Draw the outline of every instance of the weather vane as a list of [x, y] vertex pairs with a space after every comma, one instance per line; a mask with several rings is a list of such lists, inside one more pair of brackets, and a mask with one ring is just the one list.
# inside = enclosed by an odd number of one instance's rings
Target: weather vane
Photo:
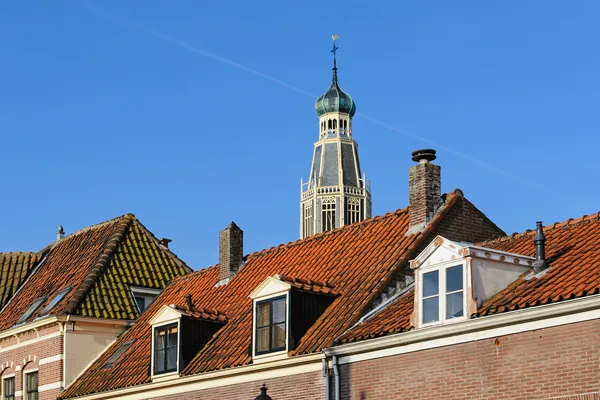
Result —
[[333, 34], [332, 36], [333, 44], [333, 49], [331, 50], [331, 54], [332, 52], [334, 56], [334, 69], [338, 69], [336, 67], [336, 55], [338, 48], [335, 43], [336, 40], [340, 38], [341, 37], [337, 34]]

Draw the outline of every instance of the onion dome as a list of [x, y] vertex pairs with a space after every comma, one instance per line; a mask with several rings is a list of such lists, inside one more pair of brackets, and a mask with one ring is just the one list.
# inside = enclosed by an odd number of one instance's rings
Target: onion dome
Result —
[[326, 93], [319, 97], [315, 103], [315, 110], [319, 117], [326, 113], [333, 112], [349, 113], [352, 118], [356, 111], [356, 105], [350, 95], [346, 93], [340, 88], [337, 75], [337, 67], [334, 59], [333, 78], [332, 83]]

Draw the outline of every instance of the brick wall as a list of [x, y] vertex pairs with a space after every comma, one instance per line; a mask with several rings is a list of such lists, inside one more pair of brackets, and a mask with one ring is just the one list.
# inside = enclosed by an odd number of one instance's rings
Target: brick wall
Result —
[[465, 399], [546, 399], [558, 397], [566, 400], [587, 399], [600, 399], [600, 319], [450, 346], [342, 365], [340, 368], [342, 399]]
[[[18, 335], [18, 340], [14, 337], [8, 338], [0, 342], [0, 377], [15, 374], [15, 391], [23, 391], [23, 374], [29, 370], [38, 370], [39, 386], [56, 383], [62, 381], [63, 377], [63, 360], [58, 360], [40, 364], [40, 360], [63, 354], [63, 336], [52, 337], [45, 340], [39, 340], [38, 333], [40, 338], [59, 331], [59, 326], [55, 324], [42, 327], [37, 332], [31, 331]], [[59, 388], [38, 393], [40, 400], [50, 400], [56, 399], [60, 392]], [[16, 348], [10, 348], [18, 343], [23, 345]]]
[[410, 226], [416, 226], [423, 225], [428, 222], [434, 215], [441, 204], [441, 168], [437, 165], [429, 163], [421, 163], [414, 166], [409, 169], [409, 202], [410, 206], [409, 210]]
[[[274, 400], [292, 400], [325, 399], [325, 382], [321, 372], [312, 372], [292, 376], [263, 380], [268, 388], [267, 394]], [[259, 394], [263, 381], [244, 383], [192, 392], [188, 392], [164, 397], [145, 397], [140, 394], [140, 398], [146, 398], [154, 400], [182, 400], [180, 399], [193, 400], [215, 399], [224, 400], [254, 400]]]
[[220, 232], [219, 237], [219, 281], [231, 278], [232, 274], [236, 273], [243, 259], [243, 232], [233, 221], [227, 228]]
[[434, 232], [451, 240], [473, 242], [478, 242], [507, 235], [471, 203], [463, 197], [462, 192], [459, 192], [459, 197], [452, 208], [438, 224]]

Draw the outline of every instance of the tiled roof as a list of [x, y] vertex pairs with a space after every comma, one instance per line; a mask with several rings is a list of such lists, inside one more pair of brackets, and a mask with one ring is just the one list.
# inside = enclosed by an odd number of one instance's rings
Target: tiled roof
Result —
[[326, 282], [313, 281], [308, 279], [294, 278], [287, 276], [278, 274], [276, 277], [298, 290], [315, 293], [323, 295], [335, 296], [337, 293], [334, 289], [334, 285]]
[[[550, 267], [537, 276], [532, 276], [532, 272], [527, 272], [507, 287], [482, 304], [478, 311], [478, 315], [488, 315], [551, 303], [600, 293], [600, 213], [576, 219], [571, 219], [563, 223], [557, 223], [543, 228], [546, 239], [546, 259]], [[411, 329], [410, 316], [414, 308], [413, 289], [371, 318], [344, 334], [337, 342], [346, 343], [396, 333]], [[535, 256], [535, 248], [533, 242], [534, 230], [476, 244], [480, 246], [528, 256]]]
[[139, 315], [128, 285], [163, 289], [167, 282], [190, 271], [188, 267], [167, 250], [159, 246], [157, 239], [132, 215], [128, 214], [103, 223], [80, 230], [54, 243], [45, 254], [35, 271], [7, 305], [0, 314], [0, 331], [12, 327], [35, 300], [42, 297], [47, 297], [27, 321], [31, 321], [39, 316], [42, 309], [63, 289], [72, 288], [63, 299], [52, 309], [51, 314], [55, 315], [74, 314], [93, 317], [123, 319], [135, 319]]
[[[406, 236], [409, 225], [408, 208], [365, 221], [249, 255], [240, 271], [226, 285], [216, 286], [219, 280], [218, 265], [175, 280], [128, 331], [127, 331], [62, 394], [63, 399], [150, 382], [149, 368], [151, 353], [151, 327], [148, 322], [163, 305], [175, 304], [185, 309], [185, 294], [191, 294], [194, 305], [218, 310], [227, 316], [227, 322], [182, 372], [183, 376], [249, 364], [252, 360], [248, 352], [252, 335], [252, 300], [247, 296], [268, 277], [279, 274], [296, 285], [314, 290], [334, 289], [337, 294], [333, 302], [298, 342], [291, 356], [315, 352], [332, 345], [335, 339], [357, 322], [399, 270], [405, 267], [420, 245], [461, 196], [452, 192], [447, 196], [445, 204], [424, 232]], [[102, 368], [110, 356], [123, 342], [135, 340], [127, 356], [110, 368]]]
[[402, 332], [411, 329], [410, 318], [414, 308], [414, 290], [411, 289], [393, 301], [379, 312], [345, 333], [341, 337], [336, 340], [336, 344], [359, 341]]
[[41, 258], [41, 253], [29, 252], [15, 252], [13, 253], [0, 253], [0, 309], [4, 306], [22, 284], [33, 268]]
[[[600, 293], [600, 213], [589, 216], [585, 216], [578, 219], [571, 219], [563, 223], [556, 223], [543, 229], [546, 237], [546, 259], [550, 267], [537, 277], [523, 276], [480, 306], [479, 313], [484, 315], [518, 309], [596, 294]], [[533, 243], [534, 230], [491, 241], [485, 242], [479, 245], [504, 251], [531, 256], [535, 256], [535, 249]]]

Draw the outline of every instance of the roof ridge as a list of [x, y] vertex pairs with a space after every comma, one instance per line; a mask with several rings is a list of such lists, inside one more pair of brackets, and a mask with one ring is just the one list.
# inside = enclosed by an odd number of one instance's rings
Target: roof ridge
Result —
[[160, 247], [164, 251], [172, 258], [174, 262], [188, 270], [188, 273], [190, 273], [194, 270], [190, 267], [188, 265], [166, 246], [162, 246], [159, 241], [154, 234], [141, 223], [141, 221], [132, 214], [127, 214], [130, 215], [133, 223], [138, 225], [146, 235]]
[[[104, 223], [112, 222], [121, 219], [120, 224], [109, 240], [105, 243], [103, 251], [98, 258], [84, 280], [68, 302], [64, 309], [64, 314], [72, 314], [87, 294], [91, 288], [98, 280], [100, 276], [107, 268], [120, 243], [135, 217], [133, 214], [128, 214], [107, 221]], [[96, 226], [103, 224], [97, 224]]]
[[[548, 224], [543, 227], [544, 232], [548, 232], [558, 228], [562, 228], [566, 226], [577, 225], [582, 223], [589, 222], [596, 220], [600, 220], [600, 211], [589, 215], [585, 214], [580, 217], [576, 218], [570, 218], [565, 221], [556, 222]], [[535, 233], [535, 229], [528, 229], [522, 232], [516, 232], [512, 234], [497, 238], [481, 242], [480, 241], [481, 245], [486, 245], [495, 243], [499, 243], [512, 240], [521, 238], [525, 236], [530, 236]]]
[[0, 256], [10, 256], [27, 255], [31, 255], [35, 254], [38, 255], [42, 252], [30, 251], [20, 251], [16, 252], [0, 252]]
[[395, 210], [382, 215], [373, 217], [365, 220], [324, 232], [313, 235], [303, 239], [299, 239], [295, 241], [284, 243], [247, 254], [246, 257], [247, 258], [269, 253], [274, 251], [299, 245], [310, 242], [317, 239], [351, 229], [355, 229], [358, 227], [372, 223], [379, 220], [389, 218], [408, 212], [408, 207]]
[[99, 228], [122, 219], [127, 218], [133, 219], [137, 219], [133, 213], [127, 213], [120, 216], [101, 222], [87, 226], [71, 233], [72, 234], [65, 235], [65, 237], [56, 241], [51, 244], [53, 246], [65, 240], [74, 236], [79, 235], [93, 229]]

